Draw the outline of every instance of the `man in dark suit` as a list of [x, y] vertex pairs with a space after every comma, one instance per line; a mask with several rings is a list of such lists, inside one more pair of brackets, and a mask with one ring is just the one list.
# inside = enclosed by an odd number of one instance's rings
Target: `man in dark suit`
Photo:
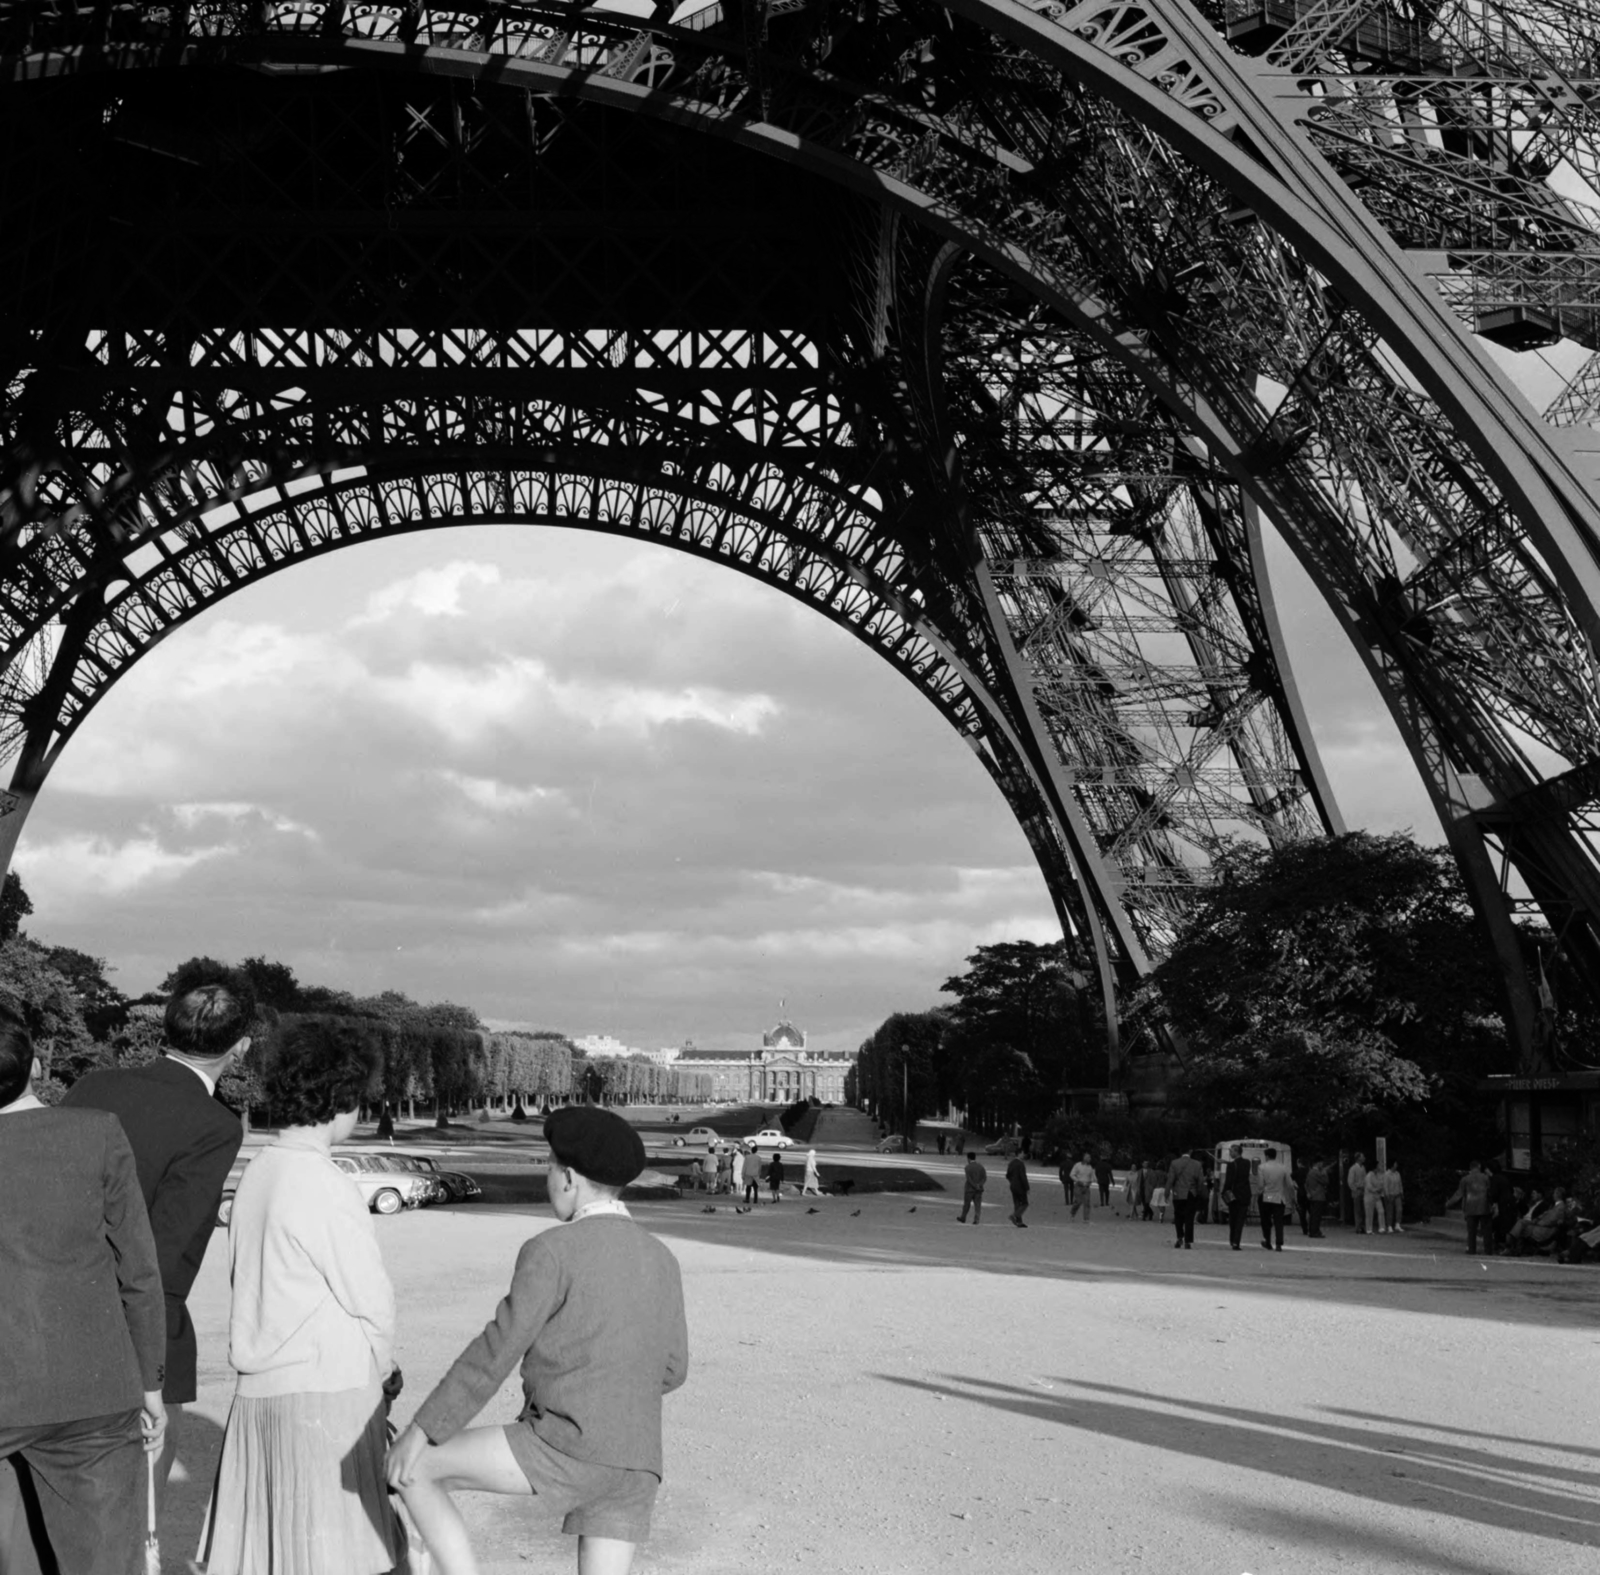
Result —
[[218, 1203], [243, 1137], [240, 1120], [213, 1097], [217, 1081], [249, 1047], [248, 1030], [256, 1009], [253, 991], [241, 975], [220, 972], [169, 1000], [164, 1019], [165, 1053], [144, 1067], [95, 1071], [74, 1084], [63, 1102], [68, 1108], [108, 1110], [119, 1118], [133, 1152], [157, 1250], [166, 1304], [167, 1349], [164, 1395], [171, 1421], [157, 1480], [163, 1489], [179, 1444], [180, 1407], [196, 1398], [197, 1343], [185, 1303], [213, 1233]]
[[1230, 1248], [1241, 1251], [1242, 1236], [1247, 1219], [1251, 1195], [1251, 1169], [1249, 1161], [1244, 1158], [1241, 1146], [1236, 1144], [1231, 1147], [1223, 1179], [1222, 1198], [1228, 1210], [1229, 1236]]
[[[0, 1504], [0, 1567], [8, 1572], [34, 1567], [34, 1529], [48, 1542], [61, 1575], [132, 1575], [141, 1566], [145, 1504], [144, 1453], [161, 1449], [166, 1419], [162, 1396], [166, 1315], [156, 1254], [129, 1144], [116, 1118], [99, 1111], [50, 1109], [31, 1092], [35, 1066], [31, 1042], [19, 1018], [0, 1007], [0, 1262], [5, 1264], [5, 1292], [0, 1298], [0, 1456], [9, 1476]], [[30, 1530], [20, 1488], [10, 1473], [19, 1460], [27, 1465], [39, 1525]]]

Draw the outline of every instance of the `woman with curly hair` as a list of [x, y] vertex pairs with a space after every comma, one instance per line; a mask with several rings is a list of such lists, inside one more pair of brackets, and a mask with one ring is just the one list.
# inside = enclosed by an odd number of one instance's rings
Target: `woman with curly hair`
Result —
[[399, 1389], [392, 1354], [396, 1307], [370, 1216], [354, 1180], [333, 1163], [332, 1148], [349, 1137], [376, 1069], [376, 1058], [357, 1023], [308, 1017], [288, 1029], [266, 1072], [267, 1099], [286, 1124], [277, 1140], [254, 1157], [238, 1186], [229, 1228], [231, 1278], [230, 1361], [239, 1376], [198, 1556], [208, 1575], [379, 1575], [405, 1565], [405, 1539], [385, 1491], [386, 1399]]

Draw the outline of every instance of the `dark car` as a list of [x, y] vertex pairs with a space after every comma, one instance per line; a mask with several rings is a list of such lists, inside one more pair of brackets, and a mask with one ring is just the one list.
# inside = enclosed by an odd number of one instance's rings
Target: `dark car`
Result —
[[474, 1200], [482, 1197], [482, 1189], [475, 1179], [463, 1172], [442, 1169], [432, 1157], [408, 1155], [383, 1156], [393, 1163], [421, 1174], [437, 1182], [445, 1192], [445, 1201], [454, 1203]]

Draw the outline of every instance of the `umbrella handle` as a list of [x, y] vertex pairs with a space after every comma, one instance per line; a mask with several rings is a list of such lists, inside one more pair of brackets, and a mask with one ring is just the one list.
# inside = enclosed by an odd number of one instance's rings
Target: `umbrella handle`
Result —
[[156, 1481], [156, 1455], [147, 1452], [147, 1543], [154, 1545], [157, 1539]]

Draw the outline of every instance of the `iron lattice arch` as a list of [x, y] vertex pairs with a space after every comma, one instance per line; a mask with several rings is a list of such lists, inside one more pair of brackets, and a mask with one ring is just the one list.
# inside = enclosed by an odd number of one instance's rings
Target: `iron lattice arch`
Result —
[[384, 533], [464, 521], [566, 522], [668, 542], [765, 579], [854, 631], [921, 688], [986, 762], [1027, 831], [1067, 930], [1093, 946], [1109, 996], [1159, 956], [1225, 837], [1285, 839], [1340, 825], [1296, 691], [1263, 569], [1263, 519], [1284, 536], [1348, 632], [1412, 750], [1505, 970], [1510, 1021], [1525, 1047], [1537, 1026], [1515, 919], [1537, 912], [1588, 976], [1600, 981], [1600, 886], [1590, 813], [1600, 782], [1594, 647], [1600, 628], [1600, 528], [1588, 431], [1600, 378], [1587, 363], [1541, 422], [1475, 342], [1593, 344], [1596, 223], [1565, 191], [1599, 173], [1591, 114], [1600, 26], [1586, 6], [1342, 4], [1342, 0], [874, 3], [440, 7], [318, 1], [73, 6], [0, 0], [4, 423], [1, 740], [13, 763], [6, 853], [55, 759], [100, 696], [157, 638], [235, 589], [301, 558]]

